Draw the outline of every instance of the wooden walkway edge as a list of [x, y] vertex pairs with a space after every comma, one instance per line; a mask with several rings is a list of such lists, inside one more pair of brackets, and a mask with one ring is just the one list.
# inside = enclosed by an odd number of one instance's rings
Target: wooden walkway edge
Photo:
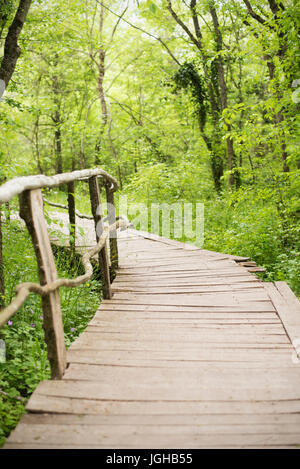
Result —
[[67, 352], [68, 367], [62, 380], [41, 382], [27, 404], [27, 412], [6, 442], [4, 449], [79, 448], [296, 448], [300, 447], [300, 360], [297, 354], [297, 345], [300, 341], [300, 303], [285, 282], [263, 283], [251, 272], [261, 270], [247, 258], [211, 252], [146, 233], [129, 231], [118, 238], [120, 267], [112, 286], [113, 296], [111, 300], [104, 300], [90, 324]]

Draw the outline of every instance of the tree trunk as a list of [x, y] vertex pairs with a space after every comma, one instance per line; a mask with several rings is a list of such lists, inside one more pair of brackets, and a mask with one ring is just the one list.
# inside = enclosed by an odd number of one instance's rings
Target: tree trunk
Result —
[[210, 160], [213, 180], [216, 190], [220, 192], [221, 186], [221, 179], [223, 175], [223, 158], [222, 154], [223, 150], [223, 146], [221, 140], [219, 123], [221, 107], [220, 104], [220, 95], [218, 79], [216, 81], [216, 75], [214, 72], [214, 61], [209, 68], [209, 57], [203, 44], [203, 39], [201, 29], [196, 10], [197, 0], [191, 0], [190, 7], [194, 28], [195, 36], [179, 17], [173, 9], [172, 2], [168, 0], [167, 4], [167, 8], [174, 19], [186, 33], [197, 48], [199, 50], [203, 68], [208, 94], [208, 99], [212, 118], [213, 130], [210, 138], [205, 131], [203, 122], [199, 119], [200, 133], [210, 153]]
[[102, 120], [96, 145], [95, 149], [96, 153], [95, 160], [95, 164], [98, 165], [101, 163], [100, 158], [100, 153], [102, 145], [103, 136], [108, 120], [108, 113], [104, 90], [105, 64], [106, 53], [105, 49], [103, 45], [103, 37], [104, 15], [104, 7], [105, 6], [101, 5], [99, 29], [100, 33], [99, 62], [98, 63], [98, 92], [101, 104]]
[[58, 77], [55, 75], [53, 78], [53, 86], [54, 100], [55, 110], [52, 119], [55, 125], [54, 140], [55, 155], [56, 173], [60, 175], [63, 171], [62, 150], [62, 140], [61, 129], [62, 123], [60, 107], [61, 107], [60, 98], [60, 90]]
[[[220, 98], [221, 110], [222, 112], [227, 109], [228, 105], [227, 92], [227, 88], [225, 78], [224, 67], [222, 58], [221, 54], [223, 50], [223, 42], [222, 35], [219, 24], [217, 13], [213, 3], [210, 3], [209, 9], [212, 19], [214, 30], [216, 49], [218, 54], [217, 63], [218, 75], [220, 90]], [[227, 137], [226, 142], [227, 147], [228, 167], [231, 172], [229, 182], [230, 187], [237, 186], [239, 185], [240, 176], [237, 170], [234, 170], [236, 161], [233, 145], [233, 141], [231, 137]], [[226, 124], [228, 134], [231, 130], [230, 124]]]
[[0, 80], [4, 81], [6, 86], [7, 86], [13, 74], [19, 57], [21, 53], [21, 50], [18, 44], [18, 40], [26, 19], [32, 0], [20, 0], [18, 9], [16, 13], [13, 21], [9, 28], [5, 42], [4, 49], [4, 55], [1, 63], [0, 72]]

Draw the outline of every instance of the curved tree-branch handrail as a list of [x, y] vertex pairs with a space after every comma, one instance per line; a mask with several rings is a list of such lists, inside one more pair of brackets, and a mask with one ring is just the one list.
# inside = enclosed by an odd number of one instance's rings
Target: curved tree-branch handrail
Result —
[[[68, 207], [62, 204], [52, 202], [44, 198], [43, 199], [44, 203], [45, 203], [50, 206], [63, 209], [64, 210], [68, 210]], [[91, 220], [95, 219], [91, 216], [83, 214], [77, 210], [75, 210], [75, 213], [79, 218]]]
[[108, 173], [100, 168], [95, 168], [97, 169], [82, 170], [59, 174], [52, 176], [39, 175], [31, 176], [17, 177], [7, 182], [0, 186], [0, 204], [10, 201], [14, 197], [27, 190], [40, 189], [48, 187], [54, 187], [74, 181], [88, 179], [94, 176], [101, 176], [112, 184], [113, 191], [118, 190], [118, 181]]
[[[118, 265], [118, 249], [116, 235], [117, 227], [128, 227], [129, 223], [116, 216], [114, 197], [114, 193], [118, 188], [117, 180], [105, 171], [98, 168], [59, 174], [52, 176], [39, 175], [15, 178], [0, 186], [0, 205], [11, 200], [14, 196], [19, 196], [19, 206], [20, 216], [25, 222], [33, 244], [37, 261], [40, 284], [27, 282], [20, 284], [16, 289], [16, 296], [10, 304], [0, 312], [0, 329], [20, 309], [31, 292], [36, 293], [42, 296], [43, 322], [47, 347], [47, 353], [51, 369], [51, 378], [56, 379], [62, 379], [66, 366], [66, 351], [59, 291], [60, 287], [76, 287], [88, 281], [93, 276], [93, 267], [90, 259], [97, 254], [100, 271], [103, 299], [112, 299], [111, 277]], [[93, 218], [96, 232], [97, 245], [87, 250], [82, 256], [82, 262], [84, 269], [84, 274], [74, 279], [59, 279], [47, 227], [44, 211], [44, 201], [41, 189], [55, 187], [63, 184], [67, 185], [68, 199], [68, 208], [59, 204], [54, 205], [69, 210], [70, 232], [70, 244], [72, 256], [75, 252], [75, 227], [76, 215], [74, 194], [75, 190], [75, 181], [88, 180], [92, 217], [79, 215], [85, 218]], [[99, 176], [103, 179], [106, 195], [108, 214], [106, 218], [103, 217], [101, 198], [101, 191], [98, 180]], [[109, 238], [109, 251], [106, 243]], [[108, 225], [103, 223], [108, 219]]]

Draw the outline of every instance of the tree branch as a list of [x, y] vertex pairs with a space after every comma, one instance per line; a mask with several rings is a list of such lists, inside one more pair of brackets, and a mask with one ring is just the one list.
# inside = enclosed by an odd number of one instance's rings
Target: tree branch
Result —
[[186, 33], [199, 50], [203, 49], [202, 48], [201, 41], [200, 44], [197, 38], [196, 38], [190, 30], [185, 24], [179, 17], [175, 11], [173, 10], [171, 1], [169, 0], [168, 0], [167, 4], [167, 8], [176, 22], [177, 22]]
[[248, 12], [254, 19], [260, 23], [265, 26], [267, 20], [262, 17], [256, 13], [255, 12], [252, 7], [249, 1], [250, 0], [243, 0], [247, 8]]

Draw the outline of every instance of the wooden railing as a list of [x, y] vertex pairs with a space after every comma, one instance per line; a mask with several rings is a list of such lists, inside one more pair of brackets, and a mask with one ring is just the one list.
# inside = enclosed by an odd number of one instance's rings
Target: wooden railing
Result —
[[[126, 227], [128, 222], [121, 220], [116, 222], [116, 213], [114, 199], [114, 193], [118, 188], [117, 180], [100, 168], [71, 172], [48, 177], [43, 175], [15, 178], [0, 186], [0, 204], [8, 202], [15, 196], [19, 195], [19, 203], [20, 215], [23, 219], [31, 236], [37, 260], [40, 284], [32, 283], [23, 283], [16, 288], [16, 297], [10, 304], [0, 312], [0, 327], [6, 324], [9, 319], [19, 310], [31, 292], [41, 294], [44, 321], [43, 325], [47, 347], [48, 358], [50, 363], [52, 379], [62, 379], [66, 366], [66, 352], [59, 292], [59, 287], [76, 287], [88, 281], [93, 276], [93, 268], [90, 259], [97, 254], [101, 273], [103, 296], [106, 300], [112, 297], [111, 288], [109, 259], [107, 243], [109, 237], [110, 249], [111, 269], [115, 270], [118, 266], [118, 253], [116, 232], [119, 227]], [[63, 184], [67, 184], [68, 196], [68, 206], [70, 227], [70, 248], [75, 249], [75, 231], [76, 215], [80, 213], [75, 210], [75, 181], [88, 180], [92, 214], [95, 225], [97, 245], [89, 250], [81, 257], [85, 273], [75, 279], [58, 279], [57, 271], [44, 214], [44, 202], [41, 188], [55, 187]], [[108, 226], [104, 225], [102, 206], [98, 178], [100, 177], [105, 187], [108, 211], [107, 217]]]

